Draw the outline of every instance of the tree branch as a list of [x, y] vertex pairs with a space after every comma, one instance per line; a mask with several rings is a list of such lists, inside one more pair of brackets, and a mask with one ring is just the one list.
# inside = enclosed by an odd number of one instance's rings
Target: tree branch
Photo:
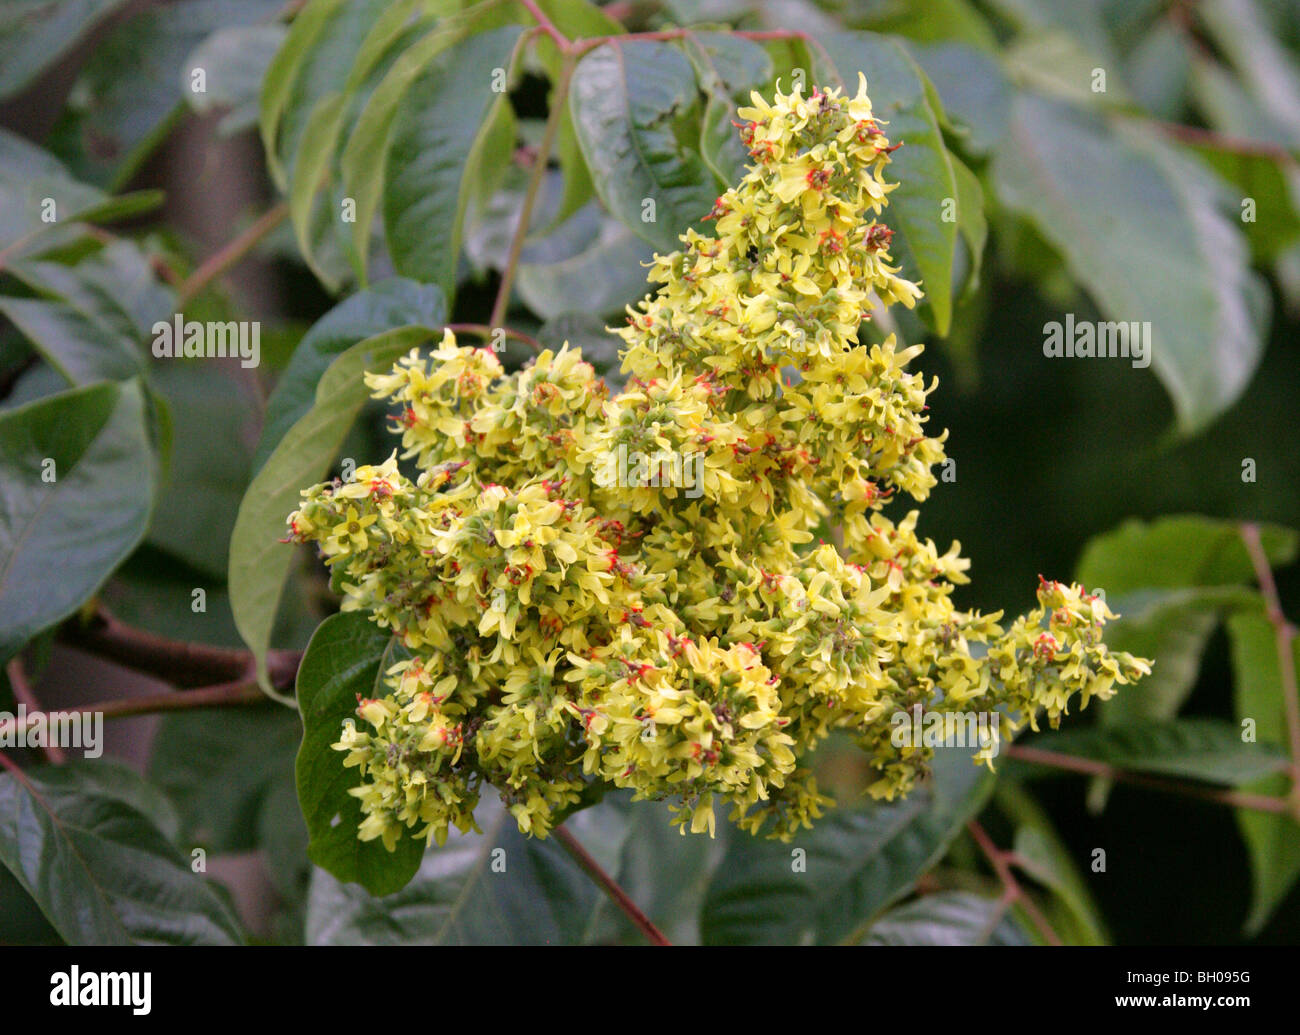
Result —
[[[74, 618], [60, 629], [59, 639], [68, 645], [141, 672], [155, 676], [181, 688], [202, 687], [246, 679], [255, 670], [252, 655], [246, 650], [173, 640], [122, 623], [101, 605], [87, 623]], [[271, 651], [267, 659], [273, 682], [278, 686], [290, 685], [302, 655], [296, 651]]]
[[[14, 657], [7, 665], [5, 670], [16, 700], [32, 713], [42, 713], [42, 708], [29, 683], [20, 657]], [[64, 764], [67, 760], [66, 754], [60, 746], [50, 743], [44, 746], [43, 751], [48, 761], [54, 764]]]
[[242, 680], [179, 692], [172, 692], [111, 700], [47, 712], [42, 711], [28, 712], [20, 722], [17, 717], [0, 723], [0, 737], [29, 729], [45, 720], [67, 715], [100, 714], [107, 718], [120, 718], [182, 710], [244, 706], [265, 703], [270, 701], [254, 680]]

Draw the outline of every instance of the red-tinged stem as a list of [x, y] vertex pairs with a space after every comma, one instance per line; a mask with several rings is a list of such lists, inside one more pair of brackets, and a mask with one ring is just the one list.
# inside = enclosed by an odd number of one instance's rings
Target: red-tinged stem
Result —
[[184, 305], [204, 289], [212, 281], [234, 266], [260, 241], [284, 220], [289, 214], [288, 202], [280, 202], [267, 211], [242, 233], [233, 239], [202, 263], [177, 289], [177, 305]]
[[1012, 745], [1005, 749], [1009, 757], [1028, 762], [1093, 776], [1097, 776], [1146, 788], [1193, 797], [1219, 804], [1268, 812], [1283, 813], [1289, 810], [1285, 799], [1207, 787], [1130, 772], [1100, 761], [1027, 746]]
[[1300, 166], [1300, 159], [1291, 151], [1284, 147], [1267, 142], [1217, 133], [1211, 130], [1174, 123], [1153, 120], [1153, 125], [1167, 135], [1184, 143], [1205, 146], [1230, 153], [1267, 158], [1278, 163], [1293, 166]]
[[1300, 821], [1300, 692], [1297, 688], [1297, 681], [1294, 646], [1297, 630], [1286, 618], [1283, 612], [1273, 573], [1261, 541], [1258, 525], [1246, 523], [1240, 526], [1240, 534], [1251, 560], [1266, 607], [1267, 618], [1274, 628], [1289, 744], [1291, 787], [1290, 804], [1293, 815]]
[[0, 724], [0, 734], [30, 728], [43, 720], [68, 715], [100, 714], [107, 718], [120, 718], [184, 710], [245, 706], [269, 701], [255, 681], [237, 681], [195, 689], [111, 700], [47, 712], [41, 711], [29, 712], [21, 724], [15, 718]]
[[542, 344], [536, 339], [521, 332], [505, 327], [494, 327], [484, 324], [462, 323], [446, 324], [446, 328], [456, 333], [468, 333], [489, 340], [499, 331], [507, 338], [519, 341], [537, 352], [541, 352], [543, 348]]
[[562, 824], [553, 831], [554, 836], [584, 872], [591, 877], [652, 944], [663, 946], [672, 944], [631, 899], [623, 889], [606, 872]]
[[1009, 854], [999, 849], [977, 821], [971, 820], [967, 825], [968, 830], [987, 859], [1005, 888], [1001, 902], [1004, 909], [1018, 903], [1025, 911], [1048, 943], [1055, 946], [1062, 946], [1062, 941], [1031, 897], [1022, 888], [1015, 876], [1009, 861]]
[[[42, 713], [42, 708], [27, 678], [21, 659], [15, 656], [6, 667], [6, 674], [14, 693], [15, 699], [26, 707], [30, 713]], [[48, 761], [54, 764], [63, 764], [67, 761], [66, 753], [57, 745], [50, 743], [42, 749]]]
[[576, 60], [565, 48], [565, 57], [555, 91], [553, 103], [530, 175], [517, 226], [511, 244], [498, 292], [489, 321], [493, 327], [502, 327], [522, 250], [559, 126]]
[[570, 45], [570, 41], [558, 28], [554, 23], [540, 8], [534, 0], [518, 0], [536, 20], [542, 31], [551, 37], [561, 51], [567, 51]]
[[[245, 679], [253, 670], [253, 657], [248, 651], [169, 639], [122, 623], [101, 606], [87, 622], [74, 619], [60, 629], [60, 639], [69, 645], [135, 670], [155, 676], [181, 688], [202, 687]], [[267, 658], [273, 680], [279, 686], [291, 683], [301, 657], [298, 651], [272, 651]]]

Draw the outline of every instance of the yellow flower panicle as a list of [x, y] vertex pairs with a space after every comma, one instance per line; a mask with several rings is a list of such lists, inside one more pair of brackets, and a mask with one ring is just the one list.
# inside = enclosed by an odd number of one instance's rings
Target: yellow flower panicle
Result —
[[[395, 406], [394, 430], [420, 474], [413, 483], [398, 470], [398, 456], [307, 492], [290, 521], [291, 539], [317, 543], [348, 610], [360, 609], [398, 636], [407, 655], [386, 672], [386, 696], [363, 701], [335, 747], [361, 769], [362, 839], [381, 838], [391, 848], [404, 831], [442, 843], [450, 829], [475, 830], [473, 812], [485, 784], [495, 788], [524, 832], [543, 836], [593, 788], [614, 786], [669, 803], [684, 830], [714, 832], [718, 804], [744, 829], [788, 839], [828, 805], [802, 760], [835, 729], [854, 735], [871, 761], [874, 797], [905, 795], [926, 770], [933, 748], [892, 743], [890, 718], [906, 710], [996, 712], [1002, 731], [1058, 721], [1076, 697], [1081, 707], [1150, 671], [1148, 662], [1105, 649], [1100, 630], [1112, 613], [1082, 587], [1042, 581], [1036, 609], [1003, 628], [999, 617], [956, 610], [951, 586], [967, 581], [958, 543], [943, 553], [916, 533], [917, 511], [891, 521], [881, 510], [897, 495], [926, 499], [947, 437], [926, 434], [928, 385], [905, 367], [922, 349], [857, 345], [858, 328], [877, 305], [914, 305], [921, 292], [891, 264], [887, 226], [889, 145], [860, 80], [858, 94], [778, 92], [771, 106], [756, 94], [740, 131], [754, 164], [713, 206], [714, 236], [687, 231], [680, 251], [656, 258], [648, 279], [660, 287], [630, 310], [622, 335], [627, 388], [614, 397], [577, 349], [546, 350], [522, 371], [507, 374], [492, 351], [459, 346], [450, 331], [427, 359], [414, 352], [367, 383]], [[627, 478], [613, 458], [649, 457], [640, 477]], [[814, 542], [823, 522], [842, 533], [842, 546]]]

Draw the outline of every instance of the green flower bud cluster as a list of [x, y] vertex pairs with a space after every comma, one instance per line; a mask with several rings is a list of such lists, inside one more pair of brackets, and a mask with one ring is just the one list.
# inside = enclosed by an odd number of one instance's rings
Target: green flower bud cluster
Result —
[[[474, 830], [474, 808], [486, 784], [500, 794], [523, 831], [543, 836], [593, 788], [631, 788], [638, 799], [666, 800], [684, 829], [713, 832], [719, 803], [742, 828], [788, 839], [828, 804], [807, 768], [808, 754], [835, 729], [857, 738], [875, 775], [869, 793], [885, 800], [907, 793], [925, 773], [934, 748], [891, 743], [891, 717], [905, 710], [996, 712], [1000, 731], [1059, 720], [1076, 694], [1081, 707], [1150, 671], [1148, 662], [1106, 650], [1100, 628], [1113, 614], [1082, 587], [1042, 581], [1036, 609], [1002, 629], [1000, 617], [956, 610], [950, 599], [969, 562], [916, 535], [916, 510], [892, 521], [881, 511], [896, 494], [925, 500], [946, 438], [926, 435], [928, 386], [906, 367], [921, 349], [857, 345], [858, 328], [876, 305], [914, 305], [921, 292], [890, 263], [890, 230], [877, 219], [888, 203], [890, 146], [861, 84], [856, 96], [797, 90], [739, 111], [753, 165], [714, 205], [715, 236], [687, 231], [680, 251], [656, 258], [649, 280], [661, 286], [631, 310], [622, 334], [627, 388], [614, 396], [576, 349], [546, 350], [522, 371], [506, 374], [492, 351], [460, 347], [450, 331], [426, 359], [414, 352], [368, 382], [377, 397], [393, 402], [403, 453], [421, 472], [413, 482], [390, 460], [309, 491], [290, 520], [292, 540], [317, 543], [349, 610], [360, 609], [398, 636], [408, 656], [387, 670], [385, 697], [363, 701], [336, 746], [361, 773], [362, 837], [394, 845], [405, 830], [441, 843], [450, 828]], [[609, 477], [613, 456], [651, 457], [637, 478]], [[837, 529], [843, 545], [813, 544], [818, 527]], [[688, 484], [668, 458], [689, 457], [697, 475]]]

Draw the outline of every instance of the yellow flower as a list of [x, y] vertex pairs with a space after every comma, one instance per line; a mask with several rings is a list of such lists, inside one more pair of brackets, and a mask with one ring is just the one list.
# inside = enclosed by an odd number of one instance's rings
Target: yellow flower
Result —
[[[451, 829], [472, 830], [480, 788], [493, 786], [522, 832], [543, 838], [592, 784], [630, 789], [637, 799], [667, 799], [683, 832], [715, 833], [717, 804], [744, 830], [789, 839], [829, 806], [802, 760], [837, 729], [858, 741], [872, 774], [868, 793], [887, 800], [906, 794], [926, 772], [933, 747], [892, 744], [891, 717], [901, 711], [996, 713], [998, 735], [1049, 723], [1150, 673], [1149, 662], [1106, 649], [1101, 629], [1114, 615], [1083, 587], [1043, 581], [1035, 609], [1002, 628], [999, 614], [959, 611], [950, 598], [969, 568], [956, 542], [944, 551], [917, 533], [918, 511], [887, 518], [883, 508], [903, 496], [922, 502], [936, 486], [946, 435], [928, 429], [930, 384], [907, 367], [922, 347], [857, 343], [858, 327], [876, 304], [914, 306], [921, 293], [891, 262], [887, 169], [892, 149], [859, 77], [856, 95], [797, 89], [739, 110], [752, 165], [715, 203], [715, 236], [687, 230], [680, 251], [656, 256], [647, 277], [656, 290], [631, 308], [619, 331], [626, 388], [613, 395], [576, 348], [543, 351], [524, 369], [507, 374], [491, 350], [462, 347], [450, 331], [426, 359], [415, 350], [366, 384], [394, 407], [393, 430], [421, 472], [413, 483], [399, 472], [397, 457], [305, 493], [288, 538], [318, 543], [350, 610], [364, 610], [412, 655], [384, 672], [386, 690], [358, 703], [358, 717], [334, 746], [360, 774], [361, 838], [394, 846], [405, 833], [442, 844]], [[986, 743], [976, 759], [993, 764], [994, 748]], [[835, 528], [839, 545], [816, 542]]]

